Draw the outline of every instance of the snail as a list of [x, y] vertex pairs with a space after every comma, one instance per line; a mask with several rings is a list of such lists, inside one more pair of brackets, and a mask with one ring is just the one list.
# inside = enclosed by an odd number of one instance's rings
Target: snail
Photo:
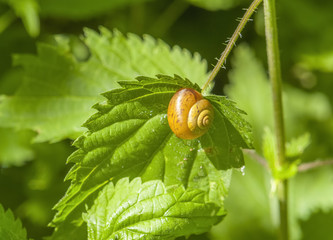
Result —
[[212, 123], [214, 116], [214, 110], [211, 104], [208, 100], [203, 98], [201, 94], [195, 90], [190, 88], [183, 88], [178, 90], [171, 99], [169, 103], [167, 115], [169, 125], [171, 129], [176, 136], [182, 139], [194, 139], [199, 137], [206, 133]]

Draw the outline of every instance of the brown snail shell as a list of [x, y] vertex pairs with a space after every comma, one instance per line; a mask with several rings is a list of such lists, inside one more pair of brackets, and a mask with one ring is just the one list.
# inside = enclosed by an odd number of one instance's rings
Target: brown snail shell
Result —
[[214, 115], [214, 110], [211, 104], [208, 100], [203, 98], [201, 94], [195, 90], [190, 88], [184, 88], [177, 91], [170, 101], [167, 114], [170, 128], [174, 132], [176, 136], [182, 139], [194, 139], [199, 137], [206, 133], [211, 125], [213, 121]]

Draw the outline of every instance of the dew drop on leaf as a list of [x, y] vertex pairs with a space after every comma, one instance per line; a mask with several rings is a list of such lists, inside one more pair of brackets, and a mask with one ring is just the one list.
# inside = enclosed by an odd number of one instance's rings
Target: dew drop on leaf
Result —
[[246, 175], [245, 174], [245, 166], [242, 166], [240, 169], [242, 176]]

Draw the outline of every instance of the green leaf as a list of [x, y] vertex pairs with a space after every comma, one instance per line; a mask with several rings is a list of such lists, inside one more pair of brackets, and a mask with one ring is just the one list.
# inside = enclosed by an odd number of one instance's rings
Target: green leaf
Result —
[[39, 8], [38, 3], [34, 0], [22, 0], [16, 1], [18, 0], [6, 0], [8, 3], [14, 10], [17, 16], [21, 18], [26, 29], [30, 36], [35, 37], [39, 35], [40, 29], [40, 25], [38, 13]]
[[85, 42], [88, 46], [91, 52], [107, 70], [111, 78], [115, 80], [132, 80], [139, 76], [146, 76], [153, 77], [158, 74], [162, 74], [171, 75], [175, 74], [189, 79], [200, 86], [204, 84], [208, 76], [207, 69], [207, 65], [206, 61], [202, 59], [198, 53], [191, 54], [187, 49], [181, 49], [178, 45], [171, 48], [161, 40], [156, 40], [152, 37], [148, 35], [144, 35], [142, 40], [138, 35], [129, 33], [126, 37], [116, 30], [112, 33], [105, 28], [100, 28], [101, 33], [100, 35], [89, 29], [85, 29]]
[[4, 167], [15, 166], [20, 166], [34, 157], [34, 153], [31, 147], [30, 142], [34, 134], [29, 131], [16, 131], [11, 128], [0, 128], [0, 165]]
[[296, 161], [300, 159], [302, 154], [303, 154], [305, 149], [309, 146], [310, 142], [310, 135], [308, 132], [297, 138], [293, 138], [291, 141], [286, 144], [286, 155], [288, 159], [289, 162]]
[[143, 40], [136, 35], [130, 34], [126, 37], [117, 31], [111, 32], [102, 27], [101, 35], [86, 28], [84, 40], [92, 55], [86, 62], [79, 61], [72, 52], [71, 43], [67, 37], [56, 36], [56, 46], [43, 43], [38, 43], [38, 55], [15, 55], [13, 64], [24, 67], [19, 77], [25, 81], [13, 96], [4, 96], [0, 102], [0, 126], [7, 127], [13, 127], [17, 129], [31, 129], [39, 133], [34, 140], [38, 142], [47, 141], [55, 142], [65, 138], [75, 138], [83, 132], [82, 123], [95, 112], [90, 106], [103, 99], [98, 94], [119, 87], [117, 80], [131, 80], [140, 75], [153, 76], [160, 73], [165, 74], [176, 74], [190, 78], [197, 83], [202, 84], [207, 77], [206, 62], [202, 60], [198, 54], [191, 55], [188, 51], [176, 47], [172, 49], [162, 41], [156, 41], [151, 37], [145, 36]]
[[74, 226], [71, 224], [63, 224], [62, 223], [61, 228], [57, 228], [57, 231], [54, 231], [52, 235], [48, 237], [45, 238], [45, 240], [60, 240], [69, 239], [86, 240], [87, 238], [87, 228], [86, 224], [82, 224], [80, 227]]
[[225, 88], [226, 94], [237, 103], [240, 108], [245, 110], [247, 114], [246, 119], [250, 122], [253, 127], [254, 133], [254, 140], [256, 145], [256, 149], [260, 148], [261, 139], [263, 135], [264, 126], [273, 127], [273, 122], [272, 115], [273, 117], [271, 92], [265, 69], [262, 65], [256, 58], [252, 49], [244, 44], [237, 47], [234, 52], [234, 55], [231, 61], [233, 67], [229, 74], [230, 82]]
[[320, 92], [314, 92], [308, 93], [296, 88], [290, 87], [285, 87], [284, 103], [284, 107], [286, 110], [286, 121], [289, 127], [289, 130], [293, 132], [292, 127], [295, 129], [302, 129], [301, 134], [305, 131], [309, 131], [307, 126], [303, 126], [306, 124], [306, 120], [310, 120], [314, 121], [323, 122], [332, 119], [332, 113], [331, 104], [327, 96]]
[[[24, 69], [22, 76], [24, 82], [13, 97], [6, 95], [0, 105], [0, 121], [1, 125], [23, 129], [29, 128], [37, 132], [38, 134], [34, 141], [58, 141], [64, 138], [77, 136], [77, 133], [84, 130], [80, 126], [86, 117], [93, 113], [89, 106], [95, 101], [99, 99], [97, 95], [101, 90], [116, 87], [117, 84], [110, 82], [105, 84], [105, 78], [99, 77], [102, 74], [96, 65], [95, 72], [89, 71], [85, 71], [87, 67], [93, 68], [93, 61], [83, 64], [78, 63], [65, 49], [44, 44], [39, 44], [38, 47], [39, 56], [25, 55], [15, 56], [14, 61], [14, 65], [22, 65]], [[90, 79], [94, 79], [93, 83]]]
[[22, 240], [27, 239], [27, 235], [26, 230], [22, 227], [22, 223], [19, 219], [15, 220], [15, 218], [11, 210], [9, 210], [5, 211], [2, 205], [0, 203], [0, 235], [1, 239], [12, 240]]
[[245, 155], [245, 167], [244, 171], [234, 171], [230, 186], [230, 190], [225, 202], [225, 208], [227, 209], [228, 213], [227, 217], [219, 224], [213, 227], [209, 235], [211, 240], [240, 240], [249, 239], [276, 240], [276, 227], [278, 223], [278, 203], [271, 191], [271, 177], [266, 168], [251, 158], [247, 155]]
[[216, 11], [217, 10], [226, 10], [236, 6], [241, 2], [243, 1], [241, 0], [186, 0], [189, 2], [194, 5], [204, 8], [208, 10]]
[[310, 220], [313, 214], [321, 211], [325, 213], [332, 212], [333, 208], [333, 183], [332, 179], [333, 173], [333, 167], [332, 166], [328, 167], [323, 167], [315, 169], [305, 172], [301, 172], [291, 179], [290, 184], [289, 196], [290, 202], [290, 213], [291, 225], [295, 229], [292, 233], [292, 239], [300, 239], [301, 234], [301, 230], [302, 224], [300, 226], [300, 222]]
[[208, 201], [204, 191], [197, 189], [186, 189], [182, 186], [176, 186], [165, 187], [162, 181], [156, 180], [142, 183], [140, 178], [135, 178], [130, 183], [128, 177], [118, 181], [115, 187], [111, 182], [103, 188], [93, 205], [83, 217], [88, 225], [88, 240], [116, 239], [126, 239], [130, 240], [139, 239], [172, 239], [179, 236], [183, 236], [193, 234], [199, 234], [208, 231], [212, 226], [222, 219], [224, 212], [219, 212], [220, 208], [215, 204]]
[[161, 179], [166, 186], [177, 184], [181, 184], [187, 187], [198, 188], [207, 192], [211, 200], [222, 206], [230, 179], [230, 169], [243, 166], [243, 156], [240, 147], [248, 147], [241, 134], [248, 136], [248, 132], [238, 132], [239, 126], [235, 127], [225, 113], [234, 118], [239, 117], [239, 113], [235, 109], [234, 104], [225, 98], [215, 96], [207, 97], [211, 102], [215, 110], [215, 119], [208, 132], [200, 138], [192, 140], [183, 140], [176, 137], [169, 128], [166, 114], [169, 101], [175, 92], [183, 87], [189, 87], [199, 90], [198, 86], [185, 79], [175, 76], [174, 78], [159, 74], [157, 78], [140, 77], [135, 81], [126, 81], [119, 83], [124, 87], [103, 94], [108, 100], [94, 106], [99, 112], [94, 115], [83, 125], [90, 130], [75, 141], [74, 145], [80, 148], [69, 157], [68, 162], [75, 163], [66, 178], [73, 181], [65, 196], [55, 207], [58, 211], [53, 221], [54, 224], [58, 224], [66, 219], [73, 211], [84, 203], [110, 181], [116, 182], [123, 177], [142, 177], [143, 181]]
[[297, 172], [297, 167], [301, 161], [301, 158], [304, 151], [310, 144], [310, 135], [307, 133], [297, 138], [292, 139], [290, 142], [286, 143], [286, 159], [287, 159], [286, 163], [282, 166], [278, 165], [276, 146], [276, 139], [274, 135], [269, 128], [265, 127], [265, 132], [263, 138], [263, 145], [262, 147], [264, 156], [267, 160], [271, 171], [275, 180], [285, 179], [294, 176]]
[[93, 1], [87, 0], [39, 0], [41, 9], [41, 14], [44, 16], [58, 18], [62, 18], [76, 20], [81, 20], [90, 18], [95, 17], [101, 15], [105, 15], [110, 13], [110, 11], [115, 10], [119, 8], [142, 3], [149, 0], [111, 0], [113, 1], [105, 0], [97, 0]]
[[329, 240], [333, 239], [333, 232], [331, 228], [332, 228], [333, 220], [333, 210], [329, 211], [331, 212], [326, 212], [322, 211], [312, 214], [310, 218], [305, 221], [300, 221], [300, 226], [302, 230], [302, 240], [309, 240], [316, 239], [325, 240]]

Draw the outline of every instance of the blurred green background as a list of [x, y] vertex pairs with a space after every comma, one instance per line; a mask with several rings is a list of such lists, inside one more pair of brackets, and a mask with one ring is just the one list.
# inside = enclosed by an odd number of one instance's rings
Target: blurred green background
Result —
[[[214, 0], [208, 1], [192, 0], [186, 1], [148, 0], [65, 0], [0, 0], [0, 95], [12, 96], [23, 81], [19, 76], [21, 68], [12, 66], [12, 56], [16, 54], [36, 53], [36, 42], [52, 43], [52, 36], [59, 34], [68, 36], [71, 40], [72, 53], [82, 62], [89, 57], [89, 51], [79, 39], [84, 27], [97, 30], [100, 25], [110, 29], [116, 28], [124, 33], [148, 34], [156, 38], [160, 38], [171, 46], [178, 45], [192, 52], [197, 52], [207, 61], [210, 71], [224, 48], [223, 44], [232, 34], [250, 1], [244, 0]], [[276, 0], [279, 31], [287, 138], [289, 140], [308, 132], [311, 137], [311, 143], [302, 156], [304, 162], [329, 159], [333, 157], [333, 123], [332, 114], [333, 92], [333, 2], [329, 0]], [[12, 209], [16, 217], [21, 219], [29, 237], [39, 239], [52, 234], [52, 228], [47, 227], [54, 214], [52, 208], [65, 192], [69, 184], [63, 180], [70, 166], [65, 165], [66, 159], [75, 149], [71, 145], [72, 140], [65, 140], [55, 143], [31, 143], [31, 139], [36, 134], [28, 130], [16, 132], [7, 128], [0, 128], [0, 202], [4, 207]], [[272, 128], [272, 111], [269, 84], [267, 80], [266, 52], [262, 6], [260, 6], [252, 21], [248, 23], [226, 64], [226, 69], [221, 70], [216, 79], [213, 93], [224, 94], [236, 101], [240, 108], [247, 112], [247, 117], [253, 127], [256, 149], [260, 154], [264, 126]], [[277, 203], [272, 190], [269, 174], [265, 168], [252, 159], [247, 157], [245, 175], [235, 171], [231, 184], [229, 197], [225, 200], [229, 215], [209, 233], [199, 236], [193, 236], [189, 239], [277, 239], [276, 231], [278, 223]], [[326, 166], [300, 173], [291, 179], [290, 196], [290, 219], [292, 239], [333, 239], [331, 227], [333, 223], [333, 166]]]

